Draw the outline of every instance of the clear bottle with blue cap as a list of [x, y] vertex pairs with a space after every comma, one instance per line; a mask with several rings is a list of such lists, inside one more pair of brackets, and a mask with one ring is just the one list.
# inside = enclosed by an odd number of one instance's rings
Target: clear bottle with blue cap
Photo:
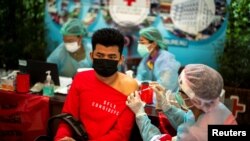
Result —
[[47, 77], [46, 75], [46, 79], [44, 83], [43, 90], [43, 95], [46, 96], [51, 96], [49, 97], [54, 96], [54, 83], [52, 79], [50, 73], [52, 72], [50, 71], [46, 71]]

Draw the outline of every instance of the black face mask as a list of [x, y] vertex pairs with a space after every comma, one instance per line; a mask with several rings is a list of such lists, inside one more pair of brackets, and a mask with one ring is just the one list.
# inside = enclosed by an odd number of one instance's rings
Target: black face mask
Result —
[[118, 70], [117, 67], [119, 61], [115, 60], [103, 59], [93, 59], [93, 67], [96, 72], [100, 75], [104, 77], [108, 77], [114, 74]]

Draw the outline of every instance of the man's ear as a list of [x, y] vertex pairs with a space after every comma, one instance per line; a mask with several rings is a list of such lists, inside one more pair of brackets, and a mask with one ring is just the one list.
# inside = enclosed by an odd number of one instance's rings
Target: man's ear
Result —
[[154, 51], [157, 47], [157, 43], [155, 41], [151, 43], [151, 45], [153, 48]]
[[82, 42], [82, 36], [78, 36], [79, 38], [78, 42], [79, 42], [80, 45]]
[[152, 44], [155, 46], [157, 46], [157, 42], [155, 40]]
[[90, 57], [93, 62], [93, 52], [90, 52]]
[[121, 57], [118, 63], [118, 65], [122, 65], [124, 61], [124, 56], [122, 54]]
[[155, 41], [152, 42], [153, 45], [157, 45], [157, 42]]

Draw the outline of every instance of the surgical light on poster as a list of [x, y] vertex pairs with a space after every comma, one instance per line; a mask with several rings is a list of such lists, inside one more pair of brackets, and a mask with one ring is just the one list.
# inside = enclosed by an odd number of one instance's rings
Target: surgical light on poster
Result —
[[115, 23], [116, 23], [121, 26], [135, 26], [141, 24], [147, 17], [149, 13], [150, 9], [150, 0], [110, 0], [109, 5], [109, 11], [111, 16]]

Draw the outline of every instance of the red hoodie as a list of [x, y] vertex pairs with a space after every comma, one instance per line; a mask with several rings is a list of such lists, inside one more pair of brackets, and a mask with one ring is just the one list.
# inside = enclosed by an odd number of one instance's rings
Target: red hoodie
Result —
[[[78, 73], [75, 77], [68, 94], [66, 99], [64, 105], [62, 112], [71, 113], [75, 117], [79, 119], [84, 125], [89, 136], [89, 140], [94, 141], [108, 141], [106, 140], [115, 141], [128, 141], [129, 139], [131, 130], [134, 123], [134, 115], [131, 110], [127, 107], [125, 103], [127, 96], [97, 79], [93, 70], [87, 71]], [[72, 136], [69, 128], [65, 123], [60, 123], [55, 139], [56, 141], [66, 136]]]

